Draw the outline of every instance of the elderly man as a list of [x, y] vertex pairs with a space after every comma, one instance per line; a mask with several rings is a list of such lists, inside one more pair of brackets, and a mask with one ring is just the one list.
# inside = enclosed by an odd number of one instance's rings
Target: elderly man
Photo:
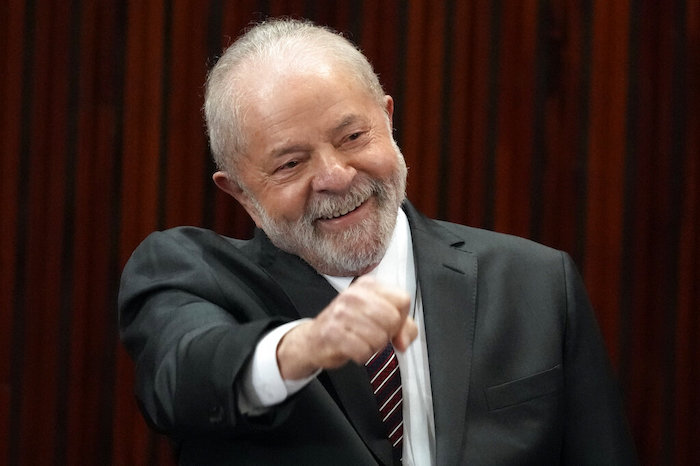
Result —
[[180, 464], [437, 464], [635, 464], [634, 455], [606, 354], [580, 279], [566, 254], [521, 239], [424, 218], [405, 198], [406, 166], [392, 135], [393, 100], [385, 94], [367, 59], [344, 38], [327, 29], [294, 20], [272, 20], [253, 27], [226, 51], [208, 77], [205, 110], [211, 145], [219, 170], [213, 176], [216, 185], [241, 203], [258, 227], [252, 241], [230, 239], [199, 228], [178, 228], [152, 235], [135, 251], [124, 271], [120, 293], [120, 335], [136, 363], [137, 397], [148, 423], [176, 440]]

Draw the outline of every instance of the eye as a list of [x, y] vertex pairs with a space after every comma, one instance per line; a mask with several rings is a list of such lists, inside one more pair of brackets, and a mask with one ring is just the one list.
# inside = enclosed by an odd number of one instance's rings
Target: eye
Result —
[[299, 165], [299, 161], [297, 160], [290, 160], [279, 167], [277, 170], [285, 170], [292, 169]]
[[360, 143], [366, 139], [367, 131], [363, 130], [362, 131], [358, 131], [350, 133], [344, 138], [343, 143], [346, 144], [350, 144], [353, 146]]

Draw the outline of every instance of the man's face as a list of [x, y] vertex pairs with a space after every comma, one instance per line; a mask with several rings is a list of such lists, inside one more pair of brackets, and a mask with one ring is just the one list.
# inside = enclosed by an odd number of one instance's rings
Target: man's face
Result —
[[320, 272], [332, 275], [359, 275], [372, 269], [383, 257], [394, 227], [398, 210], [405, 194], [406, 168], [403, 158], [392, 137], [390, 120], [394, 102], [387, 96], [382, 107], [359, 83], [327, 66], [312, 73], [288, 73], [284, 76], [268, 77], [250, 87], [252, 93], [247, 100], [245, 122], [246, 150], [236, 165], [240, 187], [219, 172], [214, 177], [218, 185], [237, 199], [276, 246], [301, 257]]

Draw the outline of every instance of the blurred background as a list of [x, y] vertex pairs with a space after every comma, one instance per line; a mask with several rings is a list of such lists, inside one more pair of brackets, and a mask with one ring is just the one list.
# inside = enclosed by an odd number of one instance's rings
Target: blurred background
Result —
[[11, 465], [173, 465], [169, 442], [148, 430], [133, 398], [133, 366], [118, 342], [115, 306], [120, 271], [133, 249], [151, 231], [184, 224], [203, 226], [231, 236], [249, 237], [252, 224], [240, 207], [215, 190], [200, 108], [207, 69], [247, 24], [273, 14], [305, 17], [342, 31], [365, 51], [395, 102], [395, 134], [409, 165], [409, 198], [429, 216], [524, 236], [571, 253], [581, 269], [623, 391], [630, 423], [643, 465], [700, 464], [700, 280], [700, 2], [689, 0], [413, 0], [299, 1], [147, 0], [5, 0], [0, 3], [0, 415], [0, 463]]

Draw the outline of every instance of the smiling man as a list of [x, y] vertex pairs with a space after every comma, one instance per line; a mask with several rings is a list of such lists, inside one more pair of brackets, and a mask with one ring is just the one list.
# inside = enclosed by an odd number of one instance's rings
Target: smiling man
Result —
[[[277, 247], [300, 256], [321, 273], [345, 276], [363, 275], [377, 265], [386, 250], [405, 191], [406, 167], [391, 135], [392, 98], [370, 94], [348, 66], [332, 66], [323, 62], [328, 58], [306, 56], [281, 66], [275, 59], [268, 63], [257, 61], [239, 64], [241, 73], [248, 77], [238, 85], [249, 90], [241, 104], [245, 117], [240, 123], [243, 134], [252, 134], [234, 168], [227, 160], [222, 163], [224, 169], [213, 176], [216, 184], [239, 201]], [[262, 82], [257, 73], [265, 75]]]
[[123, 273], [119, 302], [121, 338], [136, 362], [136, 394], [148, 423], [176, 440], [180, 464], [395, 464], [418, 465], [477, 464], [635, 464], [634, 454], [605, 351], [581, 282], [567, 254], [525, 240], [424, 218], [405, 198], [407, 168], [392, 135], [393, 99], [385, 94], [369, 62], [348, 40], [327, 29], [295, 20], [272, 20], [251, 28], [228, 49], [213, 68], [207, 82], [205, 112], [212, 150], [218, 167], [213, 182], [242, 205], [258, 227], [253, 240], [234, 240], [203, 229], [184, 227], [151, 234], [133, 254]]

